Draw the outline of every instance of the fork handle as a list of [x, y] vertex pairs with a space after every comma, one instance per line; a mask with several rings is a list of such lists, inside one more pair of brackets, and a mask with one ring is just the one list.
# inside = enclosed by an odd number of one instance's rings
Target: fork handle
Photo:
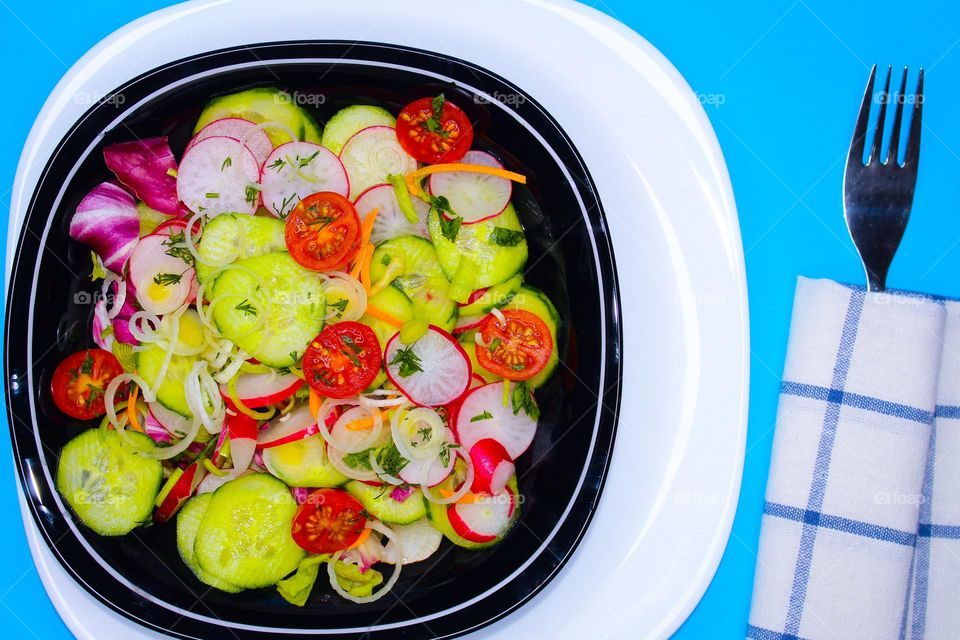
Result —
[[886, 273], [878, 274], [869, 269], [865, 269], [867, 277], [867, 288], [868, 292], [883, 292], [885, 289], [885, 285]]

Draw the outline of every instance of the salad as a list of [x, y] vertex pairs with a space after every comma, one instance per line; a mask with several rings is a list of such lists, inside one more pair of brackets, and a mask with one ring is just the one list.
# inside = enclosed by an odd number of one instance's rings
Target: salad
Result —
[[289, 602], [303, 606], [323, 569], [334, 592], [355, 603], [373, 602], [391, 590], [404, 566], [434, 555], [444, 540], [470, 550], [501, 543], [517, 519], [523, 499], [517, 486], [516, 463], [532, 443], [541, 416], [534, 394], [556, 369], [558, 313], [549, 299], [522, 277], [528, 253], [523, 227], [511, 202], [513, 184], [526, 182], [489, 153], [473, 148], [473, 128], [465, 113], [442, 95], [414, 101], [395, 114], [378, 106], [348, 105], [321, 126], [286, 91], [261, 87], [214, 99], [205, 106], [179, 161], [163, 136], [105, 147], [104, 162], [117, 179], [94, 187], [78, 205], [70, 225], [70, 237], [91, 247], [94, 281], [103, 281], [93, 314], [91, 347], [64, 358], [50, 379], [56, 407], [89, 427], [64, 445], [58, 464], [56, 487], [81, 522], [101, 536], [120, 536], [150, 524], [174, 528], [180, 557], [201, 582], [229, 593], [274, 586]]

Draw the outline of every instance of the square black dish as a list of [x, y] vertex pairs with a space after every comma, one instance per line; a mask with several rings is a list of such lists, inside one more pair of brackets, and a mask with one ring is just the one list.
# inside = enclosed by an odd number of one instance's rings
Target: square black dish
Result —
[[[155, 630], [186, 638], [322, 636], [388, 638], [450, 637], [484, 626], [522, 605], [556, 575], [581, 538], [597, 504], [614, 439], [619, 401], [621, 331], [615, 267], [600, 202], [581, 158], [558, 124], [523, 90], [469, 63], [431, 53], [388, 45], [323, 41], [265, 44], [214, 52], [163, 66], [126, 84], [88, 110], [54, 150], [31, 200], [12, 271], [5, 340], [8, 412], [20, 480], [41, 533], [60, 562], [88, 591], [119, 613]], [[544, 413], [532, 448], [517, 461], [520, 490], [525, 498], [519, 522], [501, 545], [476, 553], [445, 544], [434, 559], [406, 567], [392, 594], [369, 606], [345, 602], [318, 585], [306, 607], [294, 608], [269, 588], [232, 595], [208, 589], [183, 565], [176, 550], [173, 524], [151, 526], [120, 538], [100, 538], [75, 520], [52, 486], [58, 453], [65, 441], [91, 425], [68, 420], [51, 405], [48, 380], [63, 355], [89, 345], [93, 287], [89, 279], [89, 250], [67, 236], [69, 219], [83, 195], [95, 184], [111, 178], [99, 154], [104, 146], [139, 136], [168, 135], [174, 152], [180, 156], [200, 108], [209, 98], [254, 86], [279, 86], [296, 93], [321, 123], [343, 105], [366, 102], [396, 111], [409, 100], [442, 92], [462, 106], [476, 124], [475, 147], [493, 151], [511, 169], [527, 175], [529, 186], [514, 191], [514, 201], [531, 245], [525, 278], [558, 303], [561, 368], [537, 396]]]

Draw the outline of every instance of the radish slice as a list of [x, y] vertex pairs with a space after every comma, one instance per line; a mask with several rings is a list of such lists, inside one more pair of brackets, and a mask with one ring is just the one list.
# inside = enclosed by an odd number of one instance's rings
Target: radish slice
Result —
[[[406, 484], [417, 485], [425, 484], [430, 487], [436, 486], [442, 482], [453, 472], [456, 460], [456, 455], [451, 447], [447, 449], [447, 462], [445, 466], [437, 455], [425, 461], [413, 460], [401, 469], [399, 476]], [[447, 428], [445, 443], [455, 443], [454, 433]]]
[[346, 196], [350, 190], [350, 186], [346, 171], [337, 156], [324, 147], [310, 142], [289, 142], [279, 146], [270, 153], [263, 163], [260, 176], [262, 201], [267, 209], [276, 216], [284, 218], [288, 215], [301, 199], [311, 194], [326, 191]]
[[256, 186], [259, 176], [259, 165], [252, 152], [235, 138], [220, 136], [213, 136], [195, 143], [183, 157], [178, 171], [177, 184], [178, 197], [191, 211], [212, 217], [225, 212], [253, 214], [257, 207]]
[[506, 487], [506, 492], [500, 495], [490, 496], [485, 496], [473, 502], [467, 503], [457, 503], [448, 508], [448, 516], [452, 527], [457, 534], [467, 540], [478, 543], [492, 542], [497, 539], [508, 525], [515, 509], [515, 496], [510, 489]]
[[168, 233], [146, 235], [140, 241], [129, 258], [129, 284], [133, 286], [137, 301], [144, 310], [157, 315], [171, 312], [194, 298], [198, 289], [194, 269], [188, 265], [180, 258], [169, 254], [171, 247]]
[[426, 222], [429, 211], [429, 205], [418, 198], [410, 198], [420, 220], [417, 224], [411, 224], [400, 209], [394, 187], [389, 184], [379, 184], [371, 187], [362, 193], [355, 202], [355, 208], [362, 220], [372, 209], [377, 209], [378, 213], [371, 232], [370, 240], [372, 244], [376, 245], [383, 241], [405, 235], [414, 235], [429, 239], [429, 233]]
[[183, 504], [196, 492], [207, 473], [206, 468], [198, 461], [188, 466], [155, 511], [154, 516], [157, 521], [162, 523], [167, 521], [174, 516]]
[[258, 427], [257, 421], [241, 413], [226, 416], [225, 425], [230, 445], [230, 453], [234, 470], [244, 471], [248, 468], [252, 460], [257, 445]]
[[500, 494], [506, 486], [508, 481], [515, 473], [515, 466], [505, 448], [498, 442], [490, 438], [486, 438], [479, 441], [470, 448], [469, 453], [475, 469], [474, 481], [470, 490], [476, 493], [482, 493], [494, 495]]
[[483, 321], [486, 315], [473, 315], [471, 316], [463, 316], [458, 318], [454, 327], [453, 332], [456, 336], [478, 328]]
[[207, 475], [201, 482], [197, 489], [197, 495], [208, 493], [215, 491], [225, 484], [230, 481], [251, 473], [249, 470], [231, 470], [224, 475], [219, 475], [211, 473]]
[[[247, 408], [258, 408], [281, 402], [289, 398], [303, 385], [304, 381], [293, 374], [281, 374], [272, 371], [267, 373], [243, 374], [239, 376], [235, 384], [236, 395]], [[225, 398], [229, 398], [226, 384], [220, 384], [221, 395]]]
[[386, 182], [388, 175], [410, 173], [418, 168], [418, 162], [406, 153], [397, 140], [396, 130], [392, 127], [384, 126], [371, 126], [361, 130], [348, 139], [341, 150], [340, 159], [347, 172], [350, 182], [350, 199], [355, 200], [371, 186]]
[[188, 432], [191, 424], [191, 420], [167, 408], [158, 402], [148, 403], [149, 413], [156, 421], [160, 425], [171, 434], [177, 437], [181, 437]]
[[[472, 372], [469, 359], [463, 348], [450, 334], [435, 326], [431, 325], [426, 333], [412, 345], [403, 345], [399, 339], [399, 332], [389, 340], [385, 349], [385, 370], [390, 381], [413, 402], [419, 405], [433, 407], [447, 404], [459, 398], [469, 387]], [[394, 363], [400, 350], [411, 350], [419, 361], [420, 371], [413, 372], [406, 376], [400, 374], [400, 365]]]
[[252, 122], [241, 118], [223, 118], [212, 122], [200, 130], [187, 145], [184, 153], [188, 152], [196, 143], [211, 137], [226, 137], [233, 138], [250, 149], [260, 166], [273, 150], [272, 142], [263, 128]]
[[477, 388], [469, 392], [461, 402], [454, 424], [460, 444], [469, 451], [481, 440], [490, 438], [500, 443], [512, 459], [516, 460], [531, 444], [537, 428], [537, 421], [533, 419], [522, 409], [514, 414], [510, 400], [505, 407], [503, 401], [505, 380]]
[[319, 424], [313, 417], [307, 405], [303, 405], [290, 413], [273, 420], [259, 435], [257, 445], [264, 448], [274, 447], [297, 441], [320, 432]]
[[[463, 224], [473, 224], [497, 216], [508, 206], [512, 193], [512, 182], [504, 178], [479, 173], [462, 172], [444, 172], [431, 175], [429, 179], [429, 188], [432, 195], [446, 197], [452, 210], [463, 219]], [[503, 165], [490, 154], [482, 151], [473, 150], [466, 153], [461, 162], [503, 169]]]
[[398, 546], [401, 551], [399, 559], [404, 565], [425, 560], [434, 554], [438, 549], [443, 538], [443, 534], [424, 517], [410, 524], [406, 525], [391, 525], [396, 537], [388, 542], [382, 552], [382, 561], [391, 564], [396, 564], [398, 560], [397, 550]]

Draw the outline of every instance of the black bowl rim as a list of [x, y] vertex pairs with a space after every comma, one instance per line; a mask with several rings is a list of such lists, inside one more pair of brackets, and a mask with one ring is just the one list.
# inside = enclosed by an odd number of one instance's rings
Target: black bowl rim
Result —
[[[482, 595], [430, 618], [371, 628], [304, 630], [228, 623], [173, 607], [138, 588], [113, 570], [85, 540], [54, 487], [51, 471], [41, 455], [43, 490], [53, 497], [69, 529], [71, 547], [78, 543], [102, 570], [130, 591], [165, 610], [216, 626], [287, 637], [316, 634], [329, 635], [393, 630], [429, 622], [436, 637], [455, 637], [494, 623], [531, 599], [555, 577], [579, 544], [593, 516], [605, 482], [618, 421], [620, 401], [622, 327], [619, 316], [619, 289], [612, 247], [600, 199], [582, 157], [558, 122], [533, 98], [506, 79], [472, 63], [432, 51], [379, 42], [324, 40], [266, 42], [225, 48], [166, 63], [130, 80], [101, 99], [75, 122], [50, 155], [32, 194], [19, 236], [8, 292], [6, 329], [4, 337], [4, 366], [8, 376], [6, 390], [8, 418], [19, 479], [38, 530], [58, 561], [84, 589], [115, 612], [146, 627], [185, 638], [202, 636], [168, 629], [114, 603], [89, 582], [59, 548], [63, 540], [53, 540], [50, 519], [35, 483], [39, 480], [28, 456], [44, 447], [35, 428], [37, 413], [34, 393], [28, 393], [32, 440], [22, 441], [15, 426], [19, 418], [14, 409], [13, 388], [23, 383], [11, 371], [27, 371], [27, 390], [34, 390], [32, 336], [36, 279], [41, 261], [23, 252], [31, 219], [45, 214], [37, 211], [37, 201], [56, 157], [65, 152], [88, 116], [128, 89], [165, 71], [186, 70], [177, 83], [167, 83], [142, 99], [147, 100], [183, 82], [196, 80], [230, 68], [310, 62], [390, 66], [455, 83], [508, 112], [541, 142], [566, 175], [580, 206], [593, 249], [601, 301], [600, 322], [604, 335], [600, 374], [602, 386], [597, 404], [590, 449], [575, 492], [554, 529], [535, 554], [499, 584]], [[548, 545], [563, 528], [572, 536], [561, 558], [554, 552], [556, 564], [529, 592], [487, 612], [469, 626], [451, 623], [456, 614], [492, 597], [548, 551]], [[445, 75], [451, 65], [466, 71], [479, 82], [505, 88], [526, 98], [521, 105], [505, 105], [493, 97], [497, 94]], [[550, 134], [576, 161], [575, 167], [562, 161], [551, 143], [520, 114], [524, 110], [550, 126]], [[27, 336], [26, 362], [12, 362], [10, 343], [17, 336]], [[57, 209], [55, 205], [46, 215], [44, 231], [38, 240], [40, 250], [45, 244]], [[310, 54], [320, 49], [340, 47], [341, 55], [328, 57]], [[589, 473], [596, 477], [596, 491], [586, 496], [584, 482]], [[56, 203], [61, 202], [73, 172], [57, 189]], [[96, 138], [74, 162], [74, 168], [96, 147]], [[392, 63], [395, 56], [417, 60], [417, 65]], [[229, 64], [213, 64], [249, 57], [255, 60]], [[124, 110], [112, 123], [116, 125], [136, 104]], [[29, 305], [15, 304], [29, 291]], [[294, 56], [273, 56], [278, 52], [299, 53]], [[571, 520], [576, 505], [577, 517]]]

